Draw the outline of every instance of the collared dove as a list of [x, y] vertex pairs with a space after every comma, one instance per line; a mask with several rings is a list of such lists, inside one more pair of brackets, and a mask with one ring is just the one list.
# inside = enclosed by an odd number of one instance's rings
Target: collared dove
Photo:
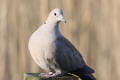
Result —
[[64, 18], [62, 9], [56, 8], [50, 12], [50, 13], [47, 19], [44, 24], [43, 24], [34, 32], [30, 38], [28, 47], [32, 57], [34, 60], [39, 66], [41, 68], [47, 72], [48, 73], [42, 73], [39, 75], [46, 77], [55, 77], [60, 75], [64, 75], [68, 73], [71, 73], [77, 75], [83, 80], [96, 80], [92, 74], [93, 72], [94, 74], [94, 70], [87, 66], [83, 58], [78, 50], [73, 46], [71, 42], [66, 39], [61, 33], [59, 29], [59, 24], [61, 21], [66, 22], [66, 20]]

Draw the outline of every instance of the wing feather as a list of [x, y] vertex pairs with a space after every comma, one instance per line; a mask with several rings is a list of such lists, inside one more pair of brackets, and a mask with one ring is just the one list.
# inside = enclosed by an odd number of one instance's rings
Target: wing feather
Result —
[[62, 37], [58, 37], [56, 41], [56, 60], [62, 70], [68, 71], [72, 71], [82, 67], [85, 65], [85, 60], [84, 62], [83, 58], [78, 50], [73, 46], [71, 42], [66, 39], [65, 37], [61, 36]]

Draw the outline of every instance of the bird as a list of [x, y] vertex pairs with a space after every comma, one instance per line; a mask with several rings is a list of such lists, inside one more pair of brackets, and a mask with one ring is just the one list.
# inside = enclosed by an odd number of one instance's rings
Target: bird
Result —
[[42, 69], [46, 71], [46, 73], [41, 73], [40, 76], [47, 77], [47, 78], [52, 77], [62, 76], [68, 73], [74, 74], [78, 76], [83, 80], [96, 80], [96, 79], [93, 75], [93, 74], [95, 71], [87, 65], [81, 54], [69, 40], [63, 36], [61, 32], [60, 33], [59, 24], [61, 22], [65, 22], [66, 24], [66, 19], [64, 17], [63, 10], [59, 8], [52, 9], [48, 16], [46, 20], [31, 36], [29, 40], [28, 47], [28, 48], [33, 59], [38, 66]]

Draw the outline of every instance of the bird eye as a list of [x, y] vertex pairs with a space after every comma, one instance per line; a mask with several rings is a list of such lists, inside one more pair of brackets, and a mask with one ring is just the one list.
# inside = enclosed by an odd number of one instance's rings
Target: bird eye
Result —
[[53, 14], [56, 16], [56, 13]]

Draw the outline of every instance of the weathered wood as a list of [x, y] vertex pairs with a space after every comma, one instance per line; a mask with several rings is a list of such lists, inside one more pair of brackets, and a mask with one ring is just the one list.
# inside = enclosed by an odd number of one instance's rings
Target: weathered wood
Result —
[[48, 78], [44, 78], [40, 76], [39, 77], [39, 73], [25, 73], [24, 76], [24, 80], [78, 80], [78, 77], [71, 75], [64, 76], [60, 77]]

